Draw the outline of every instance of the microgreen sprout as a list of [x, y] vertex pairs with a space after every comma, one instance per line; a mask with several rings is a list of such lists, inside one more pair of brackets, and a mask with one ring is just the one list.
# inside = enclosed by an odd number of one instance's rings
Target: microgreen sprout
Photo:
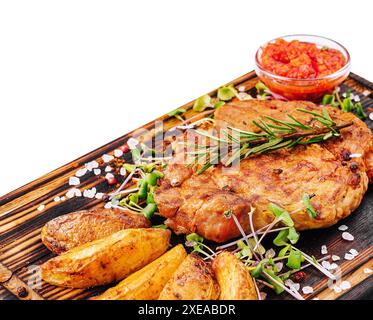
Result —
[[231, 85], [225, 86], [219, 88], [217, 94], [218, 99], [222, 101], [228, 101], [237, 96], [238, 94], [237, 90], [234, 87], [232, 83]]
[[[186, 236], [186, 240], [185, 245], [189, 247], [192, 247], [193, 249], [192, 253], [199, 253], [205, 256], [206, 259], [212, 259], [216, 254], [213, 250], [203, 243], [204, 239], [199, 235], [197, 233], [193, 233]], [[204, 251], [205, 248], [208, 252]]]
[[315, 194], [309, 195], [304, 192], [302, 195], [302, 199], [305, 206], [307, 212], [310, 217], [311, 218], [313, 219], [317, 217], [317, 213], [311, 203], [311, 199], [314, 195]]
[[257, 98], [262, 99], [267, 99], [265, 98], [269, 95], [267, 91], [269, 90], [267, 86], [262, 82], [258, 82], [255, 86], [255, 87], [257, 91]]
[[362, 105], [360, 101], [356, 101], [356, 103], [353, 102], [352, 95], [349, 89], [344, 94], [342, 94], [342, 99], [341, 97], [338, 88], [331, 94], [328, 94], [323, 97], [322, 102], [323, 105], [330, 105], [334, 107], [340, 108], [343, 112], [352, 112], [356, 111], [356, 116], [363, 120], [367, 117], [362, 107]]
[[207, 108], [212, 106], [211, 102], [211, 98], [210, 96], [206, 94], [196, 99], [193, 106], [193, 110], [196, 111], [200, 112], [205, 110]]
[[181, 115], [185, 113], [186, 111], [186, 109], [182, 108], [178, 108], [168, 113], [168, 116], [177, 118], [178, 120], [183, 121], [184, 121], [184, 120]]
[[245, 232], [242, 227], [239, 221], [231, 209], [229, 209], [223, 213], [225, 217], [225, 218], [230, 219], [231, 217], [234, 221], [243, 238], [244, 238], [247, 245], [250, 249], [255, 258], [258, 260], [258, 256], [256, 255], [256, 251], [254, 250], [252, 245], [248, 239], [247, 238]]

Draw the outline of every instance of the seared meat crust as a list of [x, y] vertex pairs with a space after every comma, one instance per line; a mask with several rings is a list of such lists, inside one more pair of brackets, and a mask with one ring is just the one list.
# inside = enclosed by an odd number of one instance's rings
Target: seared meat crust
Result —
[[[336, 108], [328, 107], [328, 112], [337, 124], [353, 121], [353, 125], [341, 130], [341, 136], [323, 143], [297, 147], [291, 150], [281, 150], [263, 155], [254, 156], [241, 162], [239, 170], [218, 165], [198, 175], [185, 165], [177, 164], [172, 159], [165, 171], [165, 177], [154, 195], [161, 215], [167, 218], [166, 223], [177, 233], [185, 233], [196, 232], [208, 239], [218, 242], [223, 242], [240, 234], [232, 219], [226, 219], [222, 213], [231, 208], [246, 231], [249, 231], [249, 220], [247, 214], [251, 206], [255, 208], [254, 219], [255, 230], [273, 221], [273, 216], [267, 211], [268, 203], [273, 202], [283, 207], [290, 212], [297, 211], [292, 216], [298, 230], [329, 227], [347, 216], [358, 207], [368, 186], [368, 173], [373, 167], [372, 160], [373, 140], [371, 131], [363, 122], [350, 113], [343, 113]], [[252, 124], [252, 120], [259, 119], [266, 115], [281, 120], [289, 120], [286, 115], [290, 114], [314, 127], [311, 115], [295, 110], [301, 108], [320, 112], [320, 107], [309, 102], [295, 101], [291, 102], [250, 100], [227, 104], [215, 111], [216, 128], [220, 129], [228, 125], [239, 129], [258, 132], [258, 128]], [[316, 195], [311, 201], [318, 214], [315, 219], [311, 219], [303, 208], [302, 192]], [[350, 154], [361, 155], [350, 159]]]

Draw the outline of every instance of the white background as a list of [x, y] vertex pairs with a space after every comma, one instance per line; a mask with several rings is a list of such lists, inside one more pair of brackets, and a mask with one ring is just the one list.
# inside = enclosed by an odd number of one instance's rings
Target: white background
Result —
[[256, 49], [267, 40], [287, 34], [302, 33], [319, 34], [339, 41], [348, 48], [352, 57], [352, 71], [373, 81], [372, 47], [373, 15], [373, 2], [368, 0], [308, 1], [226, 1], [187, 0], [127, 1], [52, 1], [8, 1], [0, 0], [0, 196], [84, 154], [253, 69]]

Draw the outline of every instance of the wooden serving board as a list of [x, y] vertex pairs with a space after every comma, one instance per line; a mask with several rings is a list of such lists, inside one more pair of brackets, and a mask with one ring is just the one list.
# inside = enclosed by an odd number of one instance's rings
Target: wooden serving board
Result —
[[[134, 133], [131, 132], [99, 148], [0, 198], [0, 300], [25, 299], [85, 299], [106, 289], [98, 288], [87, 290], [61, 288], [50, 285], [38, 279], [37, 267], [53, 256], [42, 243], [40, 239], [40, 230], [45, 223], [58, 216], [74, 211], [104, 205], [100, 200], [83, 197], [76, 197], [58, 202], [54, 201], [55, 196], [63, 197], [71, 187], [68, 183], [69, 177], [73, 176], [77, 170], [92, 160], [98, 161], [102, 170], [106, 165], [101, 158], [103, 154], [113, 154], [115, 149], [125, 144]], [[372, 298], [373, 277], [363, 271], [367, 268], [373, 269], [373, 191], [370, 186], [359, 209], [342, 222], [349, 227], [349, 232], [355, 236], [353, 243], [343, 240], [337, 225], [327, 229], [302, 232], [301, 239], [298, 245], [302, 250], [319, 258], [322, 256], [320, 251], [321, 245], [327, 245], [329, 253], [340, 256], [341, 260], [337, 262], [343, 272], [343, 280], [349, 280], [352, 288], [338, 293], [328, 288], [326, 278], [316, 270], [309, 267], [304, 285], [311, 285], [315, 292], [306, 298], [335, 299]], [[342, 86], [343, 90], [349, 87], [354, 94], [359, 94], [366, 113], [373, 112], [373, 84], [352, 73]], [[80, 178], [81, 184], [77, 187], [82, 191], [96, 186], [98, 192], [109, 192], [117, 187], [108, 185], [103, 176], [97, 176], [90, 172]], [[258, 79], [253, 71], [231, 82], [236, 86], [245, 86], [247, 90], [253, 90]], [[162, 120], [165, 131], [176, 125], [179, 121], [166, 115], [156, 120]], [[344, 260], [344, 254], [354, 247], [360, 254], [351, 261]], [[186, 119], [199, 115], [191, 110], [193, 101], [182, 107], [188, 110], [184, 115]], [[154, 121], [142, 127], [151, 131], [149, 139], [154, 132]], [[268, 296], [275, 299], [291, 299], [289, 295], [283, 294], [279, 296]], [[373, 129], [373, 121], [367, 119], [366, 123]], [[130, 161], [130, 154], [125, 154], [124, 161]], [[117, 174], [119, 184], [124, 178]], [[210, 93], [215, 96], [216, 90]], [[46, 206], [41, 210], [40, 205]]]

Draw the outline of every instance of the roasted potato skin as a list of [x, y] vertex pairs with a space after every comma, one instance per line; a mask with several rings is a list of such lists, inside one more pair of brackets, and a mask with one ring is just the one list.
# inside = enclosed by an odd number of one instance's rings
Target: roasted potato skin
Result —
[[220, 288], [220, 293], [219, 300], [258, 300], [257, 294], [253, 280], [250, 274], [243, 264], [238, 258], [228, 251], [224, 251], [217, 256], [214, 260], [212, 266]]
[[195, 254], [189, 254], [184, 260], [178, 268], [170, 280], [169, 280], [159, 296], [159, 300], [217, 300], [219, 296], [219, 287], [212, 270], [211, 265], [203, 260], [202, 258]]
[[59, 286], [77, 288], [87, 288], [107, 284], [124, 279], [128, 275], [140, 269], [160, 256], [166, 251], [169, 245], [170, 235], [170, 231], [161, 229], [147, 228], [149, 229], [130, 229], [122, 230], [105, 238], [94, 241], [72, 249], [48, 261], [41, 266], [41, 275], [42, 279], [51, 284]]
[[183, 246], [179, 244], [157, 259], [140, 270], [134, 273], [125, 279], [116, 286], [109, 289], [100, 296], [94, 298], [94, 300], [157, 300], [161, 291], [185, 258], [187, 254]]
[[125, 211], [113, 208], [112, 209], [98, 208], [79, 211], [60, 216], [50, 221], [42, 228], [41, 237], [42, 241], [48, 249], [57, 254], [60, 254], [80, 245], [106, 237], [121, 230], [129, 228], [146, 228], [151, 226], [150, 222], [142, 215], [135, 214], [129, 210]]

